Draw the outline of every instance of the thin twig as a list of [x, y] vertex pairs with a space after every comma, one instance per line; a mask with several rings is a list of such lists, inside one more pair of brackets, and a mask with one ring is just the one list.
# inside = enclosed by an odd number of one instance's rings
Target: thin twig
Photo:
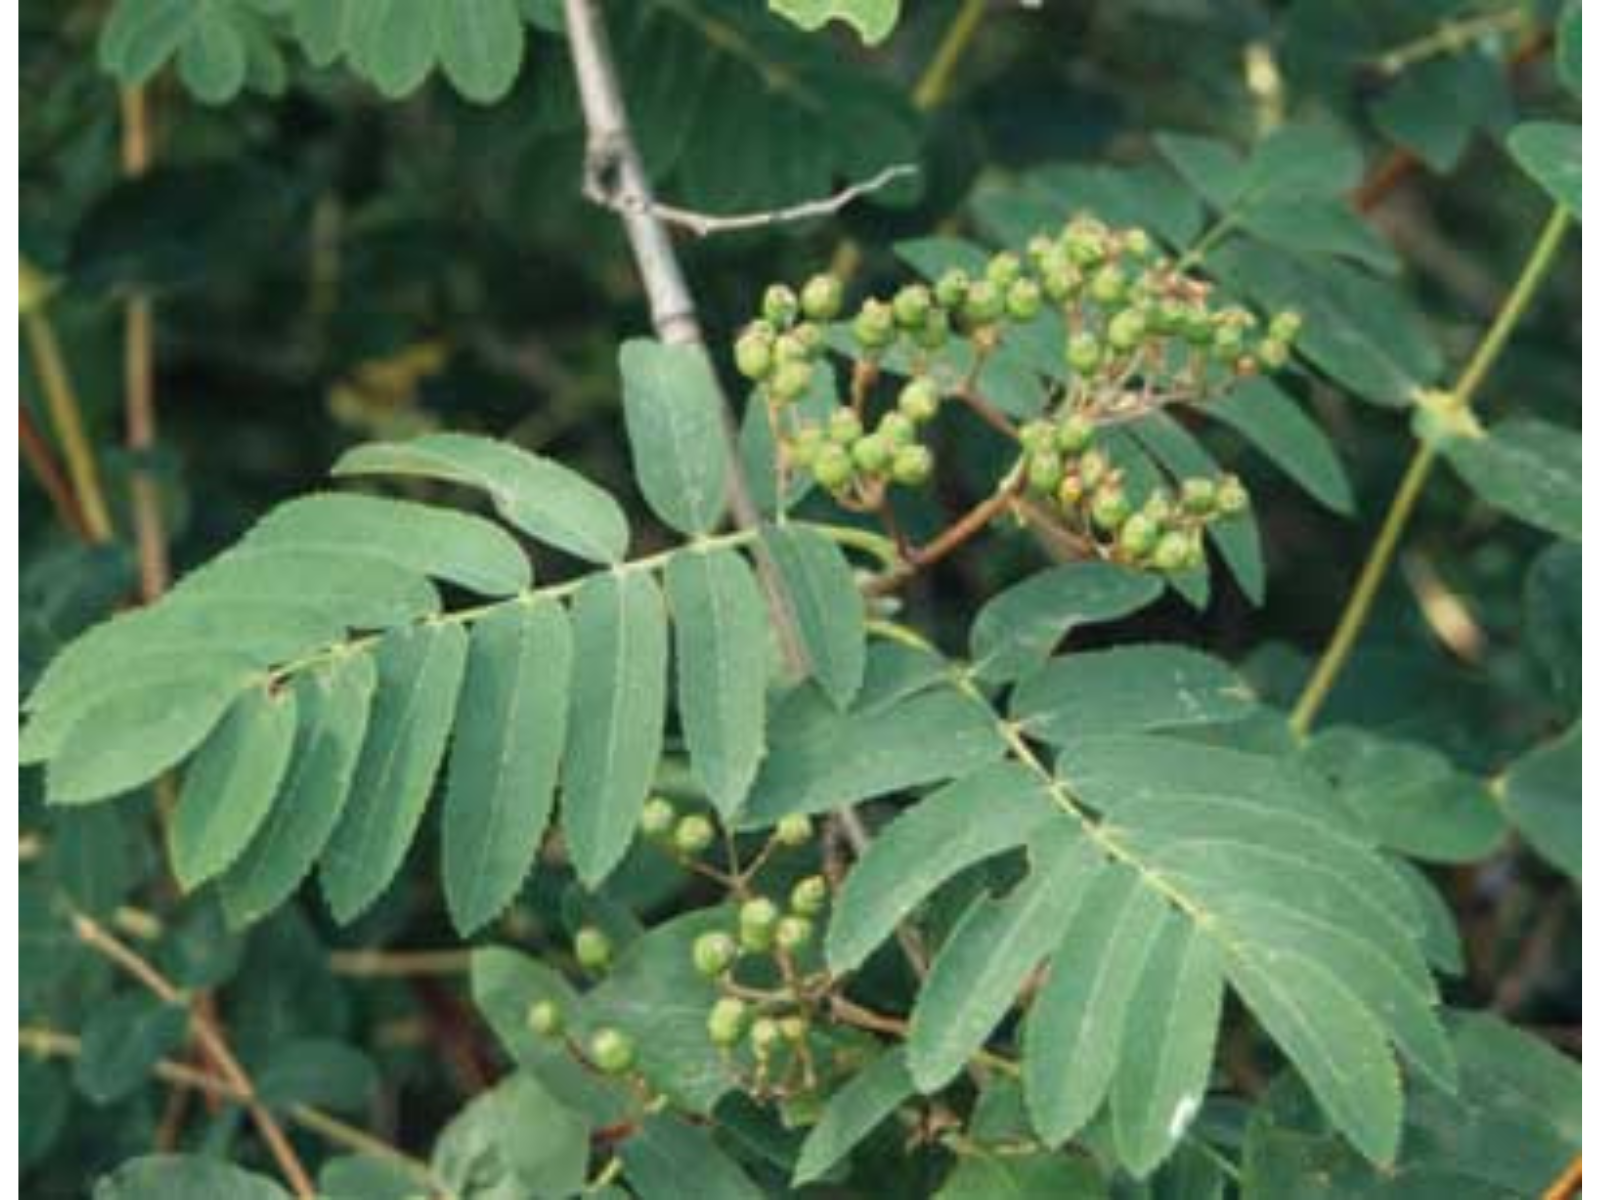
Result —
[[604, 170], [586, 172], [586, 195], [595, 202], [619, 212], [641, 211], [673, 226], [683, 228], [702, 238], [715, 234], [764, 228], [833, 215], [858, 198], [881, 189], [898, 179], [917, 173], [918, 168], [910, 164], [898, 164], [884, 169], [867, 180], [851, 185], [834, 194], [774, 210], [724, 215], [712, 215], [655, 201], [642, 208], [643, 200], [617, 188], [615, 177]]
[[70, 485], [48, 444], [36, 427], [25, 404], [19, 404], [19, 441], [21, 453], [41, 487], [49, 498], [62, 524], [75, 536], [84, 541], [92, 540], [84, 514]]
[[52, 323], [41, 302], [24, 315], [23, 326], [33, 366], [44, 394], [52, 429], [61, 447], [69, 474], [91, 541], [106, 542], [112, 535], [112, 527], [93, 452], [86, 430], [80, 402]]
[[1542, 1200], [1570, 1200], [1579, 1193], [1582, 1183], [1582, 1155], [1574, 1156], [1560, 1176], [1543, 1195]]
[[458, 975], [470, 970], [472, 951], [465, 950], [386, 951], [375, 948], [330, 952], [328, 965], [333, 974], [349, 977], [372, 978], [401, 978], [419, 976]]

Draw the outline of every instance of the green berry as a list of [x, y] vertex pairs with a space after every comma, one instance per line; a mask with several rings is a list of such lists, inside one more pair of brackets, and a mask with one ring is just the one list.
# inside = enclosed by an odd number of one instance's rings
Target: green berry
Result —
[[913, 284], [902, 288], [897, 292], [893, 300], [893, 312], [895, 321], [902, 329], [913, 330], [922, 326], [933, 306], [933, 298], [927, 287], [920, 284]]
[[813, 875], [803, 878], [795, 884], [790, 894], [790, 909], [801, 916], [814, 917], [820, 914], [826, 907], [829, 896], [826, 880], [821, 875]]
[[721, 931], [712, 931], [699, 936], [692, 945], [692, 956], [697, 972], [708, 977], [715, 977], [724, 973], [734, 963], [738, 953], [737, 942], [728, 934]]
[[1069, 367], [1078, 374], [1089, 374], [1097, 368], [1101, 359], [1101, 347], [1099, 341], [1091, 333], [1081, 332], [1072, 336], [1068, 343], [1066, 351], [1066, 360]]
[[1117, 313], [1108, 323], [1106, 331], [1107, 341], [1117, 350], [1126, 351], [1135, 348], [1145, 337], [1147, 330], [1147, 324], [1145, 316], [1140, 310], [1131, 308]]
[[674, 847], [685, 856], [693, 857], [705, 852], [712, 844], [715, 839], [715, 830], [711, 821], [703, 815], [691, 814], [680, 819], [673, 833]]
[[1256, 354], [1263, 366], [1270, 370], [1278, 370], [1285, 366], [1289, 359], [1289, 345], [1284, 341], [1270, 337], [1261, 341], [1256, 348]]
[[810, 919], [802, 916], [786, 916], [780, 919], [776, 929], [776, 941], [780, 948], [791, 953], [802, 949], [811, 942], [814, 932], [814, 927]]
[[998, 288], [1006, 289], [1021, 277], [1022, 263], [1017, 255], [1006, 250], [992, 257], [986, 266], [985, 277]]
[[1101, 223], [1091, 218], [1079, 218], [1072, 219], [1063, 233], [1063, 246], [1071, 261], [1081, 267], [1093, 267], [1104, 259], [1108, 248], [1105, 228]]
[[1043, 294], [1040, 285], [1034, 280], [1027, 278], [1020, 278], [1010, 284], [1005, 293], [1006, 311], [1012, 319], [1023, 322], [1031, 321], [1040, 314], [1043, 306]]
[[1146, 498], [1142, 510], [1147, 517], [1159, 526], [1164, 526], [1175, 516], [1175, 506], [1169, 493], [1165, 489], [1159, 488], [1152, 491]]
[[1055, 431], [1049, 422], [1042, 420], [1033, 420], [1024, 424], [1019, 431], [1018, 438], [1023, 449], [1031, 454], [1051, 449], [1055, 440]]
[[1184, 511], [1196, 516], [1207, 516], [1217, 508], [1218, 488], [1214, 481], [1204, 478], [1194, 478], [1185, 481], [1181, 488], [1180, 504]]
[[1086, 492], [1081, 476], [1073, 472], [1064, 476], [1056, 491], [1055, 496], [1058, 503], [1064, 510], [1074, 510], [1083, 502]]
[[946, 309], [958, 309], [964, 301], [971, 282], [966, 273], [959, 269], [950, 269], [941, 274], [934, 287], [934, 295], [939, 304]]
[[750, 1025], [749, 1038], [751, 1048], [758, 1059], [767, 1059], [777, 1047], [782, 1039], [782, 1031], [778, 1021], [769, 1017], [759, 1017]]
[[1146, 516], [1141, 513], [1134, 513], [1125, 520], [1119, 530], [1117, 541], [1120, 548], [1131, 560], [1142, 560], [1154, 550], [1161, 535], [1158, 526]]
[[895, 321], [893, 309], [881, 300], [869, 299], [864, 304], [852, 323], [853, 333], [862, 346], [870, 350], [886, 347], [893, 339], [895, 334]]
[[902, 486], [915, 487], [924, 484], [931, 476], [934, 464], [932, 452], [926, 447], [918, 444], [910, 444], [896, 450], [892, 464], [891, 472], [893, 480]]
[[1060, 455], [1052, 448], [1048, 447], [1031, 453], [1028, 457], [1026, 468], [1026, 481], [1029, 488], [1037, 493], [1046, 494], [1054, 492], [1062, 479], [1064, 468]]
[[876, 432], [886, 439], [897, 449], [913, 444], [916, 438], [916, 426], [909, 416], [899, 411], [891, 411], [881, 418]]
[[814, 477], [819, 485], [831, 492], [837, 492], [849, 486], [854, 476], [854, 465], [851, 451], [835, 443], [825, 443], [816, 452], [811, 468]]
[[632, 1039], [622, 1032], [612, 1027], [604, 1027], [595, 1032], [589, 1043], [589, 1058], [601, 1072], [610, 1075], [617, 1075], [628, 1071], [634, 1063], [635, 1051]]
[[1123, 233], [1121, 240], [1121, 249], [1135, 259], [1146, 259], [1153, 250], [1153, 243], [1145, 230], [1138, 228], [1131, 228]]
[[1077, 472], [1087, 492], [1096, 490], [1109, 473], [1111, 464], [1104, 454], [1095, 450], [1089, 450], [1083, 454], [1079, 460]]
[[640, 822], [641, 832], [647, 837], [654, 839], [664, 838], [670, 833], [677, 819], [677, 814], [674, 806], [670, 800], [661, 796], [654, 796], [647, 800], [641, 811]]
[[1232, 363], [1242, 354], [1244, 347], [1243, 332], [1238, 326], [1226, 323], [1218, 323], [1213, 325], [1212, 348], [1217, 358], [1224, 363]]
[[1218, 486], [1216, 498], [1217, 510], [1224, 514], [1235, 515], [1244, 512], [1250, 506], [1250, 498], [1244, 486], [1237, 477], [1229, 475], [1223, 477]]
[[743, 334], [737, 339], [734, 349], [736, 368], [743, 377], [753, 380], [762, 380], [773, 367], [773, 341], [770, 336], [752, 331]]
[[787, 328], [794, 320], [799, 310], [799, 301], [792, 288], [782, 284], [773, 284], [766, 289], [762, 303], [762, 312], [765, 319], [780, 328]]
[[1079, 454], [1089, 446], [1095, 436], [1095, 426], [1091, 419], [1080, 413], [1072, 413], [1059, 423], [1055, 431], [1055, 445], [1063, 454], [1072, 455]]
[[763, 897], [759, 897], [746, 901], [740, 908], [738, 918], [740, 943], [743, 948], [756, 952], [763, 952], [771, 949], [780, 915], [778, 908], [772, 901]]
[[897, 398], [897, 409], [912, 421], [921, 424], [931, 419], [938, 413], [940, 398], [937, 389], [931, 380], [924, 376], [909, 381], [901, 390]]
[[787, 404], [798, 400], [809, 388], [813, 375], [813, 367], [809, 362], [790, 360], [779, 363], [773, 371], [768, 387], [772, 398], [780, 404]]
[[779, 363], [809, 363], [813, 355], [813, 349], [808, 338], [800, 335], [797, 329], [777, 337], [773, 344], [774, 359]]
[[1089, 295], [1097, 303], [1104, 306], [1113, 306], [1123, 301], [1127, 293], [1128, 282], [1123, 270], [1113, 265], [1107, 265], [1096, 271], [1089, 284]]
[[837, 316], [842, 306], [843, 284], [837, 277], [827, 274], [819, 274], [808, 280], [802, 289], [800, 299], [802, 309], [807, 318], [817, 321], [831, 321]]
[[1062, 303], [1071, 299], [1076, 295], [1082, 283], [1082, 276], [1064, 253], [1058, 251], [1045, 258], [1040, 265], [1044, 293], [1053, 302]]
[[541, 1000], [533, 1003], [527, 1011], [526, 1022], [529, 1029], [539, 1036], [552, 1037], [559, 1035], [564, 1027], [564, 1018], [559, 1005], [549, 1000]]
[[1005, 308], [1005, 295], [992, 280], [985, 278], [973, 282], [969, 288], [961, 309], [962, 316], [970, 325], [979, 326], [989, 324], [999, 319]]
[[1286, 343], [1292, 343], [1302, 329], [1303, 319], [1297, 311], [1285, 310], [1274, 315], [1268, 324], [1267, 336], [1272, 339]]
[[806, 845], [813, 837], [813, 827], [810, 818], [803, 814], [789, 814], [780, 819], [774, 830], [774, 838], [781, 845], [792, 848]]
[[810, 467], [815, 461], [818, 452], [824, 443], [824, 434], [821, 428], [814, 426], [806, 426], [801, 428], [787, 446], [789, 461], [800, 467]]
[[862, 436], [864, 431], [862, 421], [859, 415], [854, 409], [846, 407], [837, 409], [830, 415], [828, 426], [828, 437], [837, 444], [845, 446], [852, 444]]
[[1191, 540], [1185, 533], [1175, 530], [1162, 534], [1151, 554], [1151, 563], [1158, 570], [1169, 573], [1185, 570], [1191, 566]]
[[591, 972], [603, 971], [612, 962], [612, 946], [609, 938], [598, 927], [586, 926], [579, 929], [574, 938], [574, 952], [578, 962], [585, 969]]
[[707, 1029], [710, 1039], [715, 1045], [726, 1047], [736, 1044], [743, 1033], [748, 1009], [744, 1002], [734, 997], [722, 997], [713, 1004], [707, 1019]]
[[894, 451], [892, 445], [880, 434], [870, 434], [862, 437], [853, 444], [850, 451], [854, 464], [862, 471], [869, 475], [880, 475], [891, 462]]
[[1096, 490], [1091, 503], [1090, 516], [1095, 526], [1106, 532], [1114, 532], [1130, 517], [1131, 507], [1121, 487], [1107, 485]]
[[792, 1043], [798, 1043], [804, 1040], [810, 1028], [809, 1022], [803, 1017], [797, 1014], [792, 1014], [779, 1020], [780, 1031], [785, 1039]]
[[948, 342], [950, 335], [950, 322], [948, 316], [944, 310], [936, 308], [929, 312], [920, 328], [912, 332], [911, 336], [914, 342], [923, 349], [932, 350], [938, 349]]

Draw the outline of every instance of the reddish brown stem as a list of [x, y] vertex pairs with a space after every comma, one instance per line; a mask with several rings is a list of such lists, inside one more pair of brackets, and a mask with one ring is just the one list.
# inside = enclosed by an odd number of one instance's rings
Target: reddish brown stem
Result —
[[22, 456], [51, 502], [63, 524], [77, 537], [85, 541], [90, 541], [88, 525], [81, 508], [64, 474], [48, 444], [37, 429], [26, 408], [19, 405], [19, 439]]

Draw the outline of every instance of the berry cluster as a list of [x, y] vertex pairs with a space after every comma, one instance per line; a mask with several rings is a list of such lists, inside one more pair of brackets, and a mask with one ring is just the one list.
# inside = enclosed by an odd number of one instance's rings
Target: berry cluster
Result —
[[[888, 485], [915, 487], [928, 481], [936, 464], [923, 437], [946, 401], [956, 397], [1022, 442], [1015, 477], [1084, 542], [1090, 553], [1166, 572], [1196, 565], [1204, 523], [1243, 510], [1249, 500], [1235, 478], [1174, 480], [1174, 493], [1158, 490], [1134, 509], [1105, 447], [1091, 446], [1100, 427], [1132, 421], [1165, 405], [1204, 403], [1243, 377], [1285, 366], [1302, 324], [1298, 313], [1281, 311], [1264, 323], [1242, 306], [1213, 304], [1213, 284], [1188, 274], [1182, 262], [1162, 256], [1152, 238], [1140, 228], [1114, 229], [1089, 216], [1076, 216], [1055, 233], [1032, 238], [1023, 253], [1001, 252], [989, 258], [980, 274], [948, 270], [930, 284], [910, 283], [886, 298], [868, 298], [847, 321], [858, 355], [849, 401], [819, 419], [800, 410], [829, 342], [823, 326], [842, 319], [842, 283], [829, 275], [814, 276], [798, 291], [776, 283], [764, 295], [761, 317], [743, 330], [735, 346], [735, 362], [766, 404], [779, 449], [779, 472], [806, 471], [844, 506], [862, 511], [883, 511]], [[1015, 326], [1049, 318], [1059, 321], [1063, 367], [1041, 419], [1017, 431], [976, 392], [981, 368]], [[868, 399], [881, 373], [890, 367], [910, 375], [875, 418]], [[972, 349], [971, 367], [957, 380], [938, 353], [954, 340], [965, 340]]]

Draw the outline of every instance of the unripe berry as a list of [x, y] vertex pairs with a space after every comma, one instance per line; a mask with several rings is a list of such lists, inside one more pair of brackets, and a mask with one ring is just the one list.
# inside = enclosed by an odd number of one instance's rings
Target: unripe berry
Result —
[[735, 961], [738, 951], [737, 942], [728, 934], [721, 931], [711, 931], [699, 936], [692, 945], [692, 958], [697, 971], [708, 977], [716, 977], [725, 972]]
[[1086, 489], [1080, 476], [1074, 471], [1064, 476], [1055, 493], [1057, 502], [1065, 509], [1070, 510], [1076, 509], [1082, 502], [1086, 494]]
[[742, 947], [753, 952], [763, 952], [771, 949], [780, 915], [776, 905], [770, 900], [763, 897], [758, 897], [747, 901], [741, 907], [738, 915], [739, 931], [739, 940]]
[[1004, 290], [1021, 277], [1022, 265], [1017, 255], [1006, 250], [992, 257], [986, 266], [985, 277], [999, 288]]
[[1214, 511], [1217, 505], [1218, 488], [1214, 481], [1204, 478], [1193, 478], [1184, 481], [1181, 491], [1180, 502], [1182, 508], [1191, 515], [1205, 516]]
[[1033, 320], [1041, 312], [1043, 304], [1043, 293], [1038, 283], [1029, 278], [1019, 278], [1006, 288], [1005, 301], [1007, 314], [1014, 320], [1025, 322]]
[[869, 298], [864, 304], [852, 323], [852, 329], [857, 340], [867, 349], [880, 349], [892, 342], [895, 332], [895, 322], [893, 309], [883, 301]]
[[804, 1040], [809, 1030], [809, 1022], [803, 1017], [797, 1014], [792, 1014], [779, 1020], [780, 1031], [785, 1039], [792, 1043], [798, 1043]]
[[1107, 340], [1116, 349], [1124, 351], [1133, 349], [1144, 339], [1146, 332], [1146, 317], [1139, 309], [1130, 308], [1117, 313], [1108, 323], [1106, 332]]
[[815, 917], [825, 909], [828, 899], [828, 887], [825, 879], [818, 874], [803, 878], [795, 884], [790, 894], [790, 908], [800, 916]]
[[1087, 491], [1095, 491], [1110, 471], [1110, 463], [1104, 454], [1095, 450], [1089, 450], [1082, 455], [1078, 462], [1077, 473]]
[[734, 997], [722, 997], [713, 1004], [707, 1019], [707, 1029], [710, 1039], [715, 1045], [726, 1047], [736, 1044], [743, 1033], [747, 1012], [745, 1003]]
[[1056, 429], [1055, 445], [1063, 454], [1077, 455], [1087, 448], [1094, 438], [1095, 426], [1091, 419], [1080, 413], [1072, 413], [1059, 423]]
[[933, 305], [933, 298], [927, 287], [920, 284], [912, 284], [901, 288], [896, 294], [893, 301], [893, 310], [895, 321], [901, 328], [909, 330], [920, 328], [927, 317]]
[[809, 467], [814, 463], [818, 451], [824, 443], [824, 434], [822, 429], [816, 426], [806, 426], [801, 428], [787, 445], [789, 462], [801, 467]]
[[766, 289], [762, 303], [762, 311], [764, 318], [778, 328], [787, 328], [793, 321], [798, 313], [799, 301], [792, 288], [782, 284], [773, 284]]
[[1051, 449], [1055, 440], [1055, 431], [1049, 422], [1042, 420], [1033, 420], [1024, 424], [1019, 430], [1018, 438], [1022, 448], [1032, 454]]
[[923, 376], [909, 381], [901, 390], [897, 399], [897, 409], [911, 420], [920, 424], [933, 418], [937, 413], [940, 401], [938, 391], [932, 381]]
[[1230, 363], [1236, 360], [1243, 351], [1244, 346], [1243, 331], [1236, 325], [1225, 323], [1218, 323], [1213, 326], [1212, 349], [1217, 358], [1224, 363]]
[[911, 333], [912, 340], [921, 348], [931, 350], [940, 348], [948, 342], [950, 334], [950, 320], [945, 310], [938, 308], [930, 310], [923, 322], [922, 326]]
[[897, 411], [887, 413], [881, 418], [876, 432], [886, 439], [897, 449], [913, 444], [916, 437], [916, 427], [912, 420], [904, 413]]
[[830, 415], [828, 425], [828, 436], [835, 443], [846, 446], [852, 444], [862, 436], [864, 431], [860, 416], [854, 409], [846, 407], [837, 409]]
[[681, 853], [689, 857], [697, 856], [709, 848], [715, 839], [715, 830], [710, 820], [703, 815], [693, 814], [684, 817], [678, 822], [673, 835], [674, 846]]
[[1245, 511], [1250, 506], [1250, 498], [1244, 486], [1237, 477], [1229, 475], [1223, 477], [1218, 486], [1216, 501], [1218, 510], [1225, 515], [1236, 515]]
[[832, 493], [847, 487], [853, 479], [854, 473], [853, 459], [849, 449], [834, 443], [826, 443], [817, 449], [811, 469], [818, 484]]
[[1121, 243], [1121, 249], [1135, 259], [1143, 259], [1148, 257], [1154, 248], [1151, 240], [1145, 230], [1138, 228], [1132, 228], [1123, 233]]
[[1142, 510], [1146, 516], [1159, 526], [1163, 527], [1174, 517], [1175, 507], [1169, 492], [1162, 488], [1157, 488], [1146, 497]]
[[970, 325], [984, 325], [994, 322], [1003, 314], [1005, 302], [1004, 294], [992, 280], [985, 278], [973, 282], [970, 286], [961, 309], [961, 315]]
[[1113, 265], [1108, 265], [1098, 269], [1090, 281], [1089, 290], [1090, 296], [1095, 302], [1104, 306], [1116, 305], [1125, 298], [1127, 291], [1127, 279], [1121, 269]]
[[827, 274], [819, 274], [808, 280], [801, 291], [801, 305], [806, 317], [818, 321], [832, 321], [838, 314], [842, 305], [843, 285], [837, 277]]
[[635, 1057], [633, 1040], [619, 1030], [605, 1026], [594, 1034], [589, 1043], [589, 1058], [601, 1072], [610, 1075], [622, 1074], [632, 1067]]
[[781, 845], [792, 848], [803, 846], [809, 842], [814, 834], [811, 819], [803, 814], [790, 814], [781, 818], [774, 829], [774, 838]]
[[755, 332], [746, 332], [737, 339], [734, 349], [736, 368], [743, 377], [753, 380], [764, 379], [773, 366], [773, 343], [771, 337]]
[[1286, 365], [1289, 359], [1289, 346], [1283, 341], [1270, 337], [1260, 342], [1256, 348], [1256, 354], [1262, 366], [1270, 370], [1277, 370]]
[[1047, 448], [1029, 454], [1026, 469], [1026, 482], [1030, 489], [1041, 494], [1048, 494], [1055, 491], [1063, 477], [1063, 464], [1060, 456], [1053, 448]]
[[903, 486], [912, 487], [923, 485], [931, 476], [934, 465], [933, 453], [926, 447], [918, 444], [910, 444], [897, 449], [893, 461], [891, 471], [894, 482]]
[[778, 363], [773, 370], [768, 386], [771, 397], [780, 404], [787, 404], [799, 399], [809, 387], [813, 376], [813, 368], [810, 362], [791, 360]]
[[1091, 333], [1081, 332], [1072, 336], [1068, 343], [1066, 351], [1066, 360], [1069, 367], [1079, 374], [1088, 374], [1094, 371], [1101, 361], [1101, 347], [1099, 341]]
[[1134, 513], [1124, 521], [1118, 532], [1118, 544], [1125, 555], [1134, 560], [1141, 560], [1153, 551], [1160, 537], [1159, 527], [1146, 516], [1141, 513]]
[[1062, 251], [1044, 258], [1040, 268], [1044, 293], [1052, 302], [1061, 303], [1074, 298], [1082, 284], [1081, 274]]
[[[799, 328], [778, 336], [773, 343], [773, 356], [778, 363], [809, 363], [813, 354], [813, 349], [808, 338], [800, 335]], [[803, 328], [816, 328], [808, 326]]]
[[561, 1009], [555, 1002], [548, 1000], [541, 1000], [530, 1005], [526, 1017], [526, 1023], [530, 1030], [539, 1036], [552, 1037], [560, 1034], [564, 1026], [564, 1019]]
[[1268, 325], [1267, 336], [1272, 339], [1286, 343], [1292, 343], [1302, 329], [1303, 319], [1297, 311], [1285, 310], [1274, 315]]
[[1070, 259], [1077, 265], [1087, 267], [1097, 265], [1105, 257], [1107, 250], [1105, 229], [1101, 223], [1091, 218], [1074, 218], [1065, 229], [1062, 244]]
[[880, 434], [865, 435], [855, 442], [851, 449], [851, 455], [856, 467], [870, 475], [879, 475], [891, 462], [894, 451], [888, 440]]
[[1131, 507], [1121, 487], [1115, 486], [1103, 486], [1096, 491], [1092, 500], [1090, 513], [1093, 523], [1100, 529], [1106, 532], [1114, 532], [1129, 518]]
[[814, 931], [813, 923], [807, 918], [802, 916], [786, 916], [781, 918], [776, 928], [776, 941], [780, 948], [791, 953], [800, 950], [811, 942]]
[[669, 799], [661, 796], [655, 796], [648, 799], [642, 809], [640, 819], [640, 829], [645, 836], [654, 839], [663, 838], [669, 834], [677, 819], [675, 807]]
[[965, 271], [953, 268], [944, 272], [935, 283], [934, 294], [939, 304], [947, 309], [958, 309], [965, 300], [970, 281]]
[[1159, 571], [1170, 573], [1188, 569], [1191, 564], [1191, 540], [1185, 533], [1173, 530], [1162, 535], [1151, 554], [1151, 563]]
[[782, 1031], [777, 1021], [769, 1017], [759, 1017], [750, 1025], [749, 1038], [752, 1051], [758, 1059], [767, 1059], [777, 1047], [782, 1038]]
[[587, 926], [579, 929], [574, 938], [574, 953], [580, 965], [587, 970], [593, 972], [603, 971], [612, 961], [612, 946], [609, 938], [597, 927]]

